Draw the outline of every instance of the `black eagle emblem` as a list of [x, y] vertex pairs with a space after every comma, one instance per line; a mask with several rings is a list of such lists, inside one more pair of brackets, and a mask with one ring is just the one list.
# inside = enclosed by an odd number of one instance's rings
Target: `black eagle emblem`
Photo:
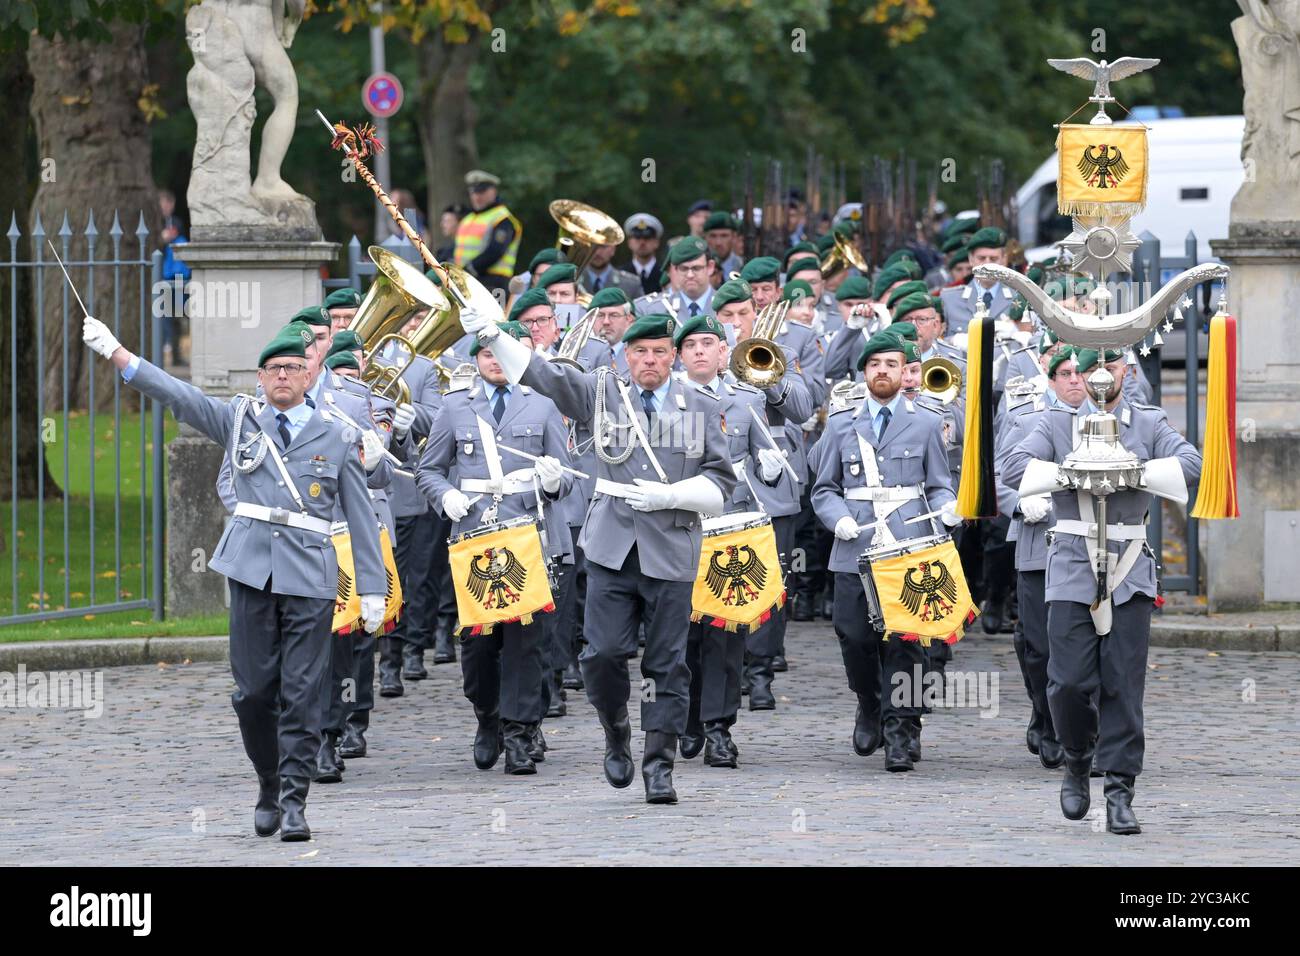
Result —
[[1106, 144], [1091, 146], [1085, 148], [1077, 166], [1090, 187], [1102, 189], [1115, 187], [1130, 170], [1120, 151]]
[[710, 558], [705, 582], [717, 599], [721, 599], [724, 605], [740, 607], [757, 599], [766, 582], [766, 566], [749, 545], [730, 545], [722, 549], [715, 550]]
[[352, 578], [340, 565], [337, 572], [336, 601], [336, 613], [344, 612], [351, 597], [352, 591]]
[[[954, 611], [958, 590], [956, 581], [941, 561], [922, 561], [918, 567], [909, 568], [905, 574], [903, 587], [899, 599], [910, 612], [924, 621], [938, 621]], [[915, 576], [919, 570], [921, 574], [919, 580]]]
[[471, 559], [469, 575], [466, 582], [467, 587], [476, 600], [480, 601], [485, 609], [507, 608], [511, 602], [519, 602], [527, 577], [527, 569], [508, 548], [489, 548]]

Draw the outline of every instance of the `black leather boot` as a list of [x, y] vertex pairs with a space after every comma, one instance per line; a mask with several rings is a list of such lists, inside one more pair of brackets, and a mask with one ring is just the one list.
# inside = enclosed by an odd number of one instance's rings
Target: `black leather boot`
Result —
[[437, 615], [435, 620], [434, 635], [434, 654], [433, 661], [435, 665], [447, 663], [454, 663], [456, 659], [455, 641], [452, 632], [455, 623], [453, 619], [443, 615]]
[[723, 720], [707, 722], [704, 726], [705, 751], [704, 762], [708, 767], [736, 768], [738, 753], [730, 736], [727, 722]]
[[528, 749], [529, 755], [534, 761], [539, 763], [545, 760], [545, 753], [549, 749], [540, 723], [530, 726]]
[[354, 712], [348, 717], [341, 740], [336, 751], [341, 758], [365, 758], [367, 751], [367, 743], [364, 735], [368, 728], [369, 710]]
[[815, 599], [813, 595], [795, 594], [791, 619], [796, 622], [810, 622], [814, 620], [814, 609]]
[[750, 711], [765, 710], [775, 710], [776, 702], [771, 686], [773, 675], [771, 658], [757, 657], [752, 657], [747, 670], [750, 685], [749, 700], [749, 707]]
[[868, 756], [878, 748], [882, 740], [881, 722], [879, 712], [871, 709], [863, 697], [859, 695], [852, 740], [854, 751], [861, 756]]
[[688, 731], [679, 737], [679, 749], [683, 759], [692, 759], [698, 755], [705, 746], [706, 738], [706, 730], [701, 728], [688, 726]]
[[1112, 833], [1120, 835], [1132, 835], [1141, 833], [1141, 828], [1131, 806], [1135, 788], [1135, 777], [1113, 773], [1106, 773], [1104, 787], [1106, 802], [1107, 830]]
[[585, 686], [580, 667], [576, 662], [571, 661], [563, 672], [562, 687], [566, 689], [582, 690]]
[[279, 802], [279, 788], [280, 784], [278, 772], [263, 773], [258, 771], [259, 795], [255, 810], [254, 824], [256, 835], [264, 837], [271, 836], [279, 829], [281, 814]]
[[884, 717], [882, 728], [885, 746], [885, 766], [889, 772], [904, 772], [914, 770], [913, 761], [908, 753], [911, 740], [909, 719], [897, 716]]
[[317, 759], [317, 768], [313, 778], [316, 783], [338, 783], [342, 781], [343, 766], [337, 755], [336, 749], [338, 738], [338, 733], [331, 731], [326, 731], [322, 737]]
[[981, 623], [984, 633], [989, 634], [999, 633], [1003, 625], [1003, 601], [989, 596], [984, 603], [981, 616]]
[[1026, 746], [1031, 754], [1038, 755], [1044, 730], [1044, 719], [1037, 709], [1032, 709], [1031, 719], [1026, 731]]
[[529, 752], [529, 745], [532, 741], [533, 727], [514, 721], [504, 721], [503, 726], [505, 762], [504, 769], [506, 774], [515, 775], [527, 775], [536, 773], [535, 763]]
[[1055, 738], [1045, 733], [1040, 740], [1038, 754], [1041, 765], [1048, 769], [1055, 769], [1060, 767], [1065, 759], [1065, 752], [1063, 747]]
[[545, 714], [546, 718], [555, 718], [567, 716], [567, 706], [562, 691], [561, 671], [546, 671], [543, 675], [543, 680], [549, 682], [549, 705]]
[[311, 781], [305, 777], [281, 777], [280, 785], [281, 840], [285, 842], [298, 842], [311, 840], [311, 833], [305, 818], [305, 805]]
[[678, 798], [672, 782], [672, 773], [676, 749], [677, 739], [676, 735], [655, 731], [648, 731], [645, 736], [645, 742], [642, 771], [645, 784], [646, 802], [652, 804], [675, 804]]
[[402, 641], [402, 675], [405, 679], [418, 681], [427, 678], [428, 674], [424, 662], [424, 648]]
[[631, 751], [631, 729], [629, 716], [625, 706], [610, 716], [598, 710], [598, 715], [605, 734], [606, 748], [604, 759], [604, 774], [611, 786], [620, 789], [628, 787], [633, 780], [635, 771]]
[[504, 747], [499, 711], [487, 712], [475, 707], [475, 714], [479, 724], [473, 743], [473, 757], [476, 767], [482, 770], [488, 770], [494, 766]]
[[404, 696], [404, 688], [401, 677], [401, 639], [389, 637], [379, 637], [378, 641], [380, 652], [379, 668], [380, 696], [388, 698]]
[[921, 743], [922, 719], [919, 715], [906, 720], [905, 725], [909, 731], [908, 756], [914, 763], [921, 760]]
[[771, 666], [774, 673], [783, 673], [788, 671], [788, 662], [783, 653], [778, 653], [771, 658], [772, 663]]
[[1085, 818], [1090, 806], [1090, 779], [1089, 774], [1092, 758], [1092, 753], [1076, 757], [1067, 751], [1065, 755], [1064, 770], [1060, 795], [1060, 805], [1064, 816], [1071, 820], [1079, 820]]
[[1014, 587], [1008, 594], [1003, 603], [1002, 608], [1002, 621], [999, 629], [999, 633], [1008, 634], [1014, 633], [1015, 623], [1017, 612], [1017, 608]]

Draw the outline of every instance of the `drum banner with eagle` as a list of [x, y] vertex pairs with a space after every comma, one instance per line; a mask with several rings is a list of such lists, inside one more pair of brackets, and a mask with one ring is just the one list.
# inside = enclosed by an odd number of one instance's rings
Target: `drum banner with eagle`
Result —
[[[346, 531], [337, 531], [331, 536], [338, 561], [338, 581], [335, 608], [331, 630], [343, 636], [350, 633], [360, 624], [360, 599], [355, 589], [354, 566], [350, 534]], [[394, 550], [387, 529], [380, 525], [380, 544], [387, 582], [385, 616], [382, 631], [385, 635], [394, 629], [401, 615], [404, 599], [396, 566]]]
[[733, 632], [743, 627], [753, 629], [765, 623], [784, 605], [786, 597], [774, 532], [771, 523], [757, 527], [745, 528], [706, 536], [703, 541], [697, 574], [692, 593], [692, 620]]
[[1058, 208], [1061, 214], [1075, 217], [1134, 216], [1146, 206], [1148, 173], [1147, 130], [1142, 126], [1061, 124], [1057, 143], [1059, 158], [1058, 183]]
[[872, 562], [870, 570], [878, 594], [885, 623], [885, 636], [919, 641], [926, 647], [935, 639], [951, 644], [961, 639], [965, 628], [975, 617], [976, 606], [970, 595], [955, 545], [951, 539], [929, 548]]
[[540, 538], [535, 524], [522, 524], [460, 539], [449, 546], [449, 559], [458, 612], [458, 629], [465, 636], [479, 634], [499, 624], [512, 622], [531, 623], [535, 614], [552, 612], [555, 608]]

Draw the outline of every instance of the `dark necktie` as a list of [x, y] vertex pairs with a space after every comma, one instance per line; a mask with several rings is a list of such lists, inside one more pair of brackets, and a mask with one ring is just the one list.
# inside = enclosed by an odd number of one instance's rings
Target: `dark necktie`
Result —
[[697, 303], [692, 302], [689, 307], [691, 317], [695, 317], [698, 316], [700, 312], [700, 308]]
[[983, 294], [983, 303], [986, 309], [992, 308], [991, 307], [993, 297], [991, 291], [985, 291]]
[[493, 406], [493, 414], [495, 421], [499, 423], [504, 415], [506, 399], [509, 390], [504, 386], [498, 386], [496, 390]]
[[642, 390], [641, 395], [643, 407], [648, 419], [653, 421], [655, 414], [655, 410], [653, 401], [654, 393], [649, 390]]
[[601, 280], [598, 276], [593, 279], [592, 292], [596, 292], [600, 290], [602, 286]]
[[883, 441], [888, 425], [891, 419], [891, 410], [887, 407], [883, 407], [879, 413], [880, 421], [878, 434], [877, 438], [878, 442]]
[[711, 384], [706, 384], [701, 387], [706, 391], [711, 394], [716, 394]]
[[283, 446], [287, 449], [291, 442], [291, 438], [289, 430], [287, 426], [287, 416], [283, 413], [277, 413], [275, 417], [277, 421], [277, 429]]
[[315, 403], [310, 396], [305, 397], [305, 402], [307, 406], [314, 409], [316, 407]]

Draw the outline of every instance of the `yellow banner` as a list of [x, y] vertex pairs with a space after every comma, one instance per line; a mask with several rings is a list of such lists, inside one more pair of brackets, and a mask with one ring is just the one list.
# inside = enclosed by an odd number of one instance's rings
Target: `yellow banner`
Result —
[[936, 638], [954, 644], [961, 636], [975, 605], [971, 598], [955, 545], [949, 540], [927, 549], [871, 563], [870, 571], [881, 603], [887, 637], [897, 635], [929, 645]]
[[350, 534], [346, 531], [332, 535], [332, 540], [338, 563], [338, 576], [336, 601], [331, 630], [335, 633], [348, 633], [360, 620], [360, 601], [355, 586], [355, 573]]
[[400, 617], [404, 599], [399, 576], [396, 565], [394, 549], [386, 527], [380, 526], [380, 542], [387, 581], [386, 607], [383, 632], [386, 633], [392, 630]]
[[520, 620], [528, 624], [535, 613], [553, 610], [554, 604], [539, 535], [535, 525], [527, 524], [507, 528], [458, 541], [448, 546], [451, 575], [456, 597], [460, 628], [488, 628], [496, 624]]
[[692, 620], [702, 620], [712, 626], [734, 630], [739, 626], [754, 627], [784, 604], [784, 587], [773, 527], [769, 524], [706, 536], [703, 542], [697, 575], [692, 592]]
[[1146, 205], [1148, 172], [1147, 131], [1143, 126], [1071, 125], [1060, 126], [1057, 144], [1059, 155], [1058, 186], [1058, 208], [1061, 214], [1072, 216], [1134, 216]]

